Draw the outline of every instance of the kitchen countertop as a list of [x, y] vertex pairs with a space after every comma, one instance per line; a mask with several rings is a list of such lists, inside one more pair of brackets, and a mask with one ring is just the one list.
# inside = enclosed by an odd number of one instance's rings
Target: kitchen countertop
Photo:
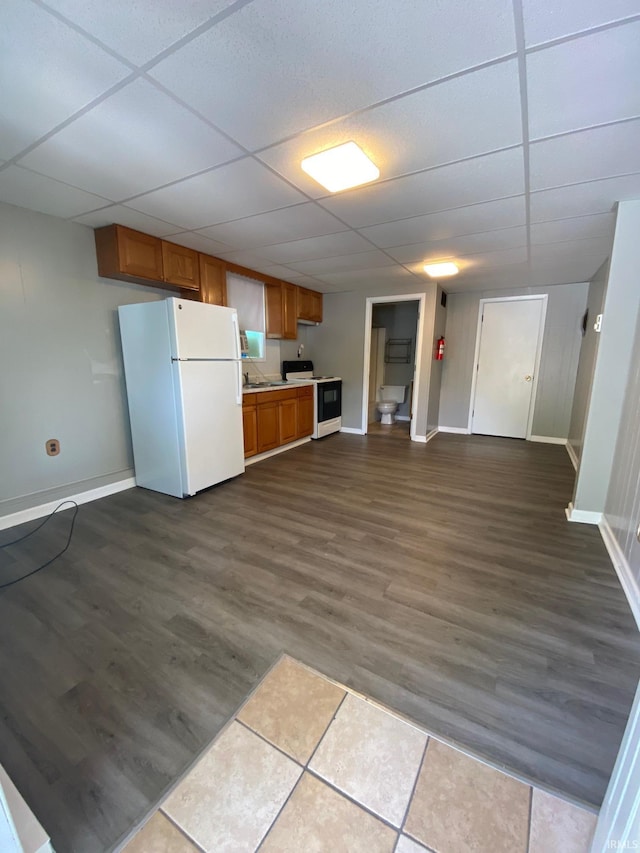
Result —
[[251, 387], [243, 386], [243, 394], [261, 393], [263, 392], [284, 390], [296, 387], [314, 385], [314, 382], [307, 380], [291, 380], [284, 384], [280, 384], [271, 386], [255, 387]]

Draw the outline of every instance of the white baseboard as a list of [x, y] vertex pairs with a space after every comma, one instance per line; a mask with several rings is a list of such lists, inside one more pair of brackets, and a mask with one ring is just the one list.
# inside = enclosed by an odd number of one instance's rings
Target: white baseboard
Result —
[[245, 467], [264, 460], [302, 445], [308, 443], [312, 440], [309, 436], [301, 439], [294, 441], [254, 456], [253, 457], [245, 458]]
[[599, 525], [603, 517], [601, 512], [588, 511], [575, 509], [571, 501], [565, 510], [565, 513], [568, 521], [573, 522]]
[[341, 427], [340, 432], [344, 433], [360, 435], [365, 435], [365, 433], [362, 429], [343, 427]]
[[637, 624], [640, 630], [640, 583], [634, 576], [630, 566], [604, 514], [598, 525], [603, 541], [619, 579]]
[[411, 420], [410, 416], [404, 415], [396, 415], [394, 420], [399, 421], [408, 422]]
[[566, 449], [572, 464], [575, 470], [577, 471], [579, 462], [574, 449], [571, 444], [567, 440]]
[[416, 435], [411, 437], [412, 441], [420, 443], [428, 443], [432, 439], [438, 434], [438, 428], [432, 430], [424, 436], [422, 435]]
[[566, 438], [546, 436], [535, 435], [531, 435], [528, 440], [535, 442], [541, 443], [545, 443], [563, 445], [567, 445], [567, 440]]
[[471, 434], [469, 428], [465, 428], [442, 426], [438, 426], [438, 431], [444, 433], [463, 434], [467, 434], [465, 435]]
[[116, 482], [78, 493], [58, 498], [43, 504], [0, 517], [0, 531], [50, 514], [63, 500], [71, 500], [79, 504], [87, 503], [136, 486], [135, 478], [131, 477]]

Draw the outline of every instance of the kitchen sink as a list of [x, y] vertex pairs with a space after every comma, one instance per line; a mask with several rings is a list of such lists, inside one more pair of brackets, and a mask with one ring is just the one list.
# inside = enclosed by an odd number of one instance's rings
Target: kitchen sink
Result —
[[255, 388], [274, 387], [281, 386], [289, 384], [287, 380], [280, 380], [276, 381], [266, 381], [249, 383], [245, 383], [244, 388]]

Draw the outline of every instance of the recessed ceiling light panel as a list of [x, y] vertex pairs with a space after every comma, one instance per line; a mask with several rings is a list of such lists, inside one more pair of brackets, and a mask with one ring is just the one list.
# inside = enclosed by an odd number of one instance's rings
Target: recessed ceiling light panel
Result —
[[424, 265], [424, 270], [431, 278], [438, 278], [450, 276], [457, 274], [459, 271], [458, 266], [452, 262], [441, 262], [443, 263], [427, 264]]
[[373, 181], [379, 178], [380, 174], [379, 170], [355, 142], [351, 141], [310, 156], [302, 160], [301, 165], [302, 169], [320, 184], [331, 192], [337, 192]]

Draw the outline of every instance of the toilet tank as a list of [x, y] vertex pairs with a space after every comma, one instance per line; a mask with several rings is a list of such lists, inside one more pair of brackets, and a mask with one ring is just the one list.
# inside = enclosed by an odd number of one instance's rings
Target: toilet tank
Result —
[[406, 390], [406, 386], [390, 385], [383, 385], [379, 387], [378, 396], [378, 401], [383, 401], [403, 403], [405, 399]]

